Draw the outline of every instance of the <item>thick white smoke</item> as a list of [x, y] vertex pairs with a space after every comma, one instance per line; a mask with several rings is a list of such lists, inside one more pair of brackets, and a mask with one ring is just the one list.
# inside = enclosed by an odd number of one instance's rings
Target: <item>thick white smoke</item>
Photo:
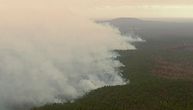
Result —
[[68, 101], [75, 99], [94, 89], [109, 85], [121, 85], [126, 83], [117, 69], [117, 68], [123, 65], [119, 61], [112, 59], [118, 55], [112, 51], [115, 50], [136, 49], [128, 42], [133, 42], [133, 38], [128, 38], [121, 36], [118, 30], [110, 27], [111, 26], [97, 24], [91, 21], [87, 18], [81, 17], [80, 15], [72, 14], [66, 11], [58, 13], [55, 11], [46, 12], [42, 11], [37, 13], [10, 13], [0, 19], [0, 109], [2, 110], [19, 108], [21, 106], [25, 105], [25, 107], [38, 106], [48, 103]]

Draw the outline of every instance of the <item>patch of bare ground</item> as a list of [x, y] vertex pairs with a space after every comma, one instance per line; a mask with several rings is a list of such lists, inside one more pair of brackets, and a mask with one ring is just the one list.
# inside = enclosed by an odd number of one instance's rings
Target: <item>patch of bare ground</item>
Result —
[[186, 79], [193, 80], [193, 64], [192, 64], [188, 62], [172, 62], [165, 59], [161, 57], [157, 57], [156, 59], [155, 57], [155, 64], [152, 70], [152, 73], [155, 75], [166, 78], [179, 79]]
[[170, 47], [171, 50], [182, 50], [193, 51], [193, 44], [184, 44], [182, 45], [178, 45]]

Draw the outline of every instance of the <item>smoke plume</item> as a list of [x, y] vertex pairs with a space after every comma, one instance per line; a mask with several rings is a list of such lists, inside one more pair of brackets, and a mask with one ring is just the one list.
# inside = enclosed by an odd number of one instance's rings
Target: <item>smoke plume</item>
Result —
[[96, 24], [88, 18], [64, 9], [50, 10], [44, 9], [46, 8], [36, 10], [31, 8], [26, 11], [21, 11], [20, 9], [4, 12], [3, 16], [0, 20], [0, 95], [0, 110], [12, 110], [19, 109], [23, 106], [27, 107], [38, 106], [48, 103], [56, 103], [68, 101], [71, 101], [83, 95], [91, 90], [106, 86], [121, 85], [127, 82], [122, 78], [120, 73], [117, 68], [123, 65], [118, 61], [114, 59], [118, 54], [112, 51], [115, 50], [120, 50], [135, 49], [135, 47], [129, 43], [136, 41], [130, 37], [121, 36], [118, 30], [107, 25]]

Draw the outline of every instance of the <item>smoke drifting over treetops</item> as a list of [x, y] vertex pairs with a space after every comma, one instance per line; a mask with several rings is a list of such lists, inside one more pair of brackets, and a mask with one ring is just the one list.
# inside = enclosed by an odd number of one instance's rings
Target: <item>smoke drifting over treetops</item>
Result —
[[16, 13], [12, 12], [12, 13], [5, 14], [4, 18], [0, 18], [0, 110], [14, 109], [23, 105], [31, 107], [32, 106], [39, 106], [48, 103], [61, 102], [69, 101], [77, 98], [94, 89], [109, 85], [121, 85], [126, 83], [117, 69], [118, 67], [123, 66], [119, 61], [112, 59], [118, 55], [112, 51], [117, 50], [135, 49], [136, 48], [129, 43], [137, 41], [130, 37], [121, 36], [118, 30], [107, 25], [96, 24], [90, 20], [77, 14], [73, 14], [67, 11], [51, 11], [43, 11], [36, 13], [21, 13], [23, 12]]

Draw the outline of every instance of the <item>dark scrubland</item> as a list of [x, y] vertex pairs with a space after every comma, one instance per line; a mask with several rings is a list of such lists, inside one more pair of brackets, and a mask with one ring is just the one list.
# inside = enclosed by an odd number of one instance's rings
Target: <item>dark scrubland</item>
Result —
[[129, 80], [129, 84], [121, 86], [105, 87], [92, 91], [81, 98], [72, 103], [68, 102], [63, 104], [49, 104], [41, 107], [33, 108], [33, 110], [193, 110], [193, 23], [189, 22], [171, 22], [145, 21], [137, 19], [123, 18], [103, 22], [109, 22], [113, 25], [119, 28], [122, 34], [129, 34], [131, 33], [139, 36], [147, 42], [138, 42], [133, 44], [137, 47], [137, 50], [121, 51], [117, 50], [121, 55], [118, 59], [126, 66], [119, 69], [122, 71], [123, 77]]

